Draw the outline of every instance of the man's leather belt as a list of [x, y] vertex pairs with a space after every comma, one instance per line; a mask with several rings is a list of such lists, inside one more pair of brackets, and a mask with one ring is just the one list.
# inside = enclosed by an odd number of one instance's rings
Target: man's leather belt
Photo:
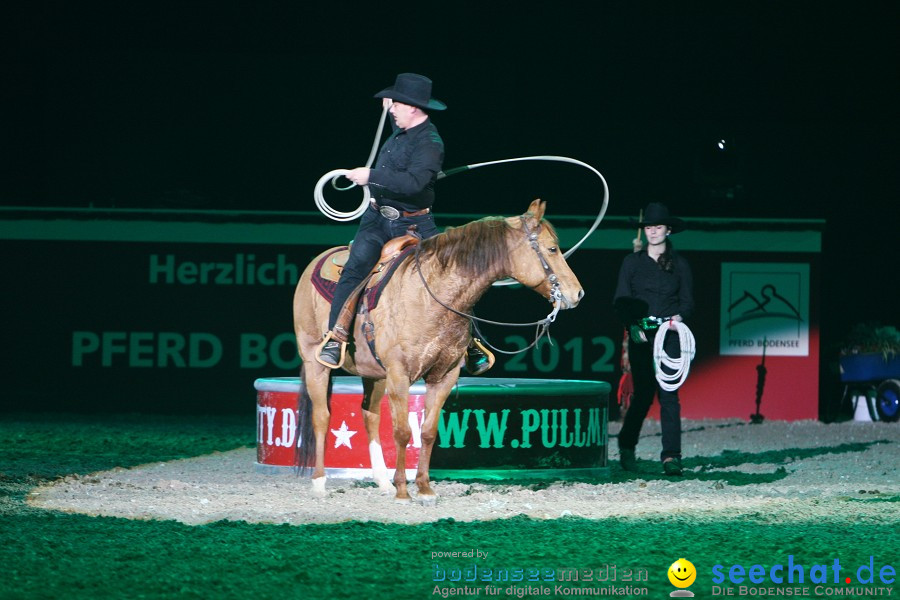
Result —
[[430, 208], [422, 209], [418, 211], [402, 211], [394, 207], [384, 205], [380, 207], [374, 200], [370, 200], [371, 206], [381, 214], [385, 218], [389, 220], [395, 220], [401, 217], [412, 217], [425, 215], [430, 213]]

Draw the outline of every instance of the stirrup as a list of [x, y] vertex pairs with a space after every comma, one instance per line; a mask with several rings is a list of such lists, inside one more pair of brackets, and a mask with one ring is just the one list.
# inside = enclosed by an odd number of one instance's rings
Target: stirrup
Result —
[[495, 362], [495, 355], [485, 347], [479, 338], [471, 337], [472, 346], [484, 355], [484, 360], [480, 360], [476, 363], [470, 364], [467, 350], [466, 370], [471, 374], [476, 376], [484, 373], [491, 369]]
[[[329, 331], [324, 337], [323, 341], [316, 347], [315, 354], [315, 358], [318, 363], [330, 369], [337, 369], [342, 367], [345, 361], [347, 342], [343, 342], [335, 337], [333, 331]], [[322, 361], [319, 357], [325, 345], [333, 340], [341, 344], [339, 363], [335, 365]]]

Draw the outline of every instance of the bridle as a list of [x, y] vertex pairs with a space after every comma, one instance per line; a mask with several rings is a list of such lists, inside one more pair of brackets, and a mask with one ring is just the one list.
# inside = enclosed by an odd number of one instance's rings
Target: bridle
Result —
[[[553, 309], [545, 318], [538, 321], [526, 323], [515, 323], [494, 321], [477, 317], [473, 314], [464, 313], [448, 305], [435, 296], [424, 277], [420, 262], [420, 241], [415, 248], [415, 264], [421, 280], [426, 290], [435, 301], [444, 308], [462, 317], [469, 319], [478, 337], [493, 350], [505, 354], [517, 354], [533, 348], [542, 336], [547, 335], [549, 340], [549, 325], [555, 321], [556, 316], [560, 309], [562, 298], [559, 279], [546, 259], [538, 243], [538, 239], [542, 226], [540, 222], [535, 230], [531, 230], [524, 215], [520, 215], [522, 230], [526, 237], [530, 246], [535, 252], [541, 264], [550, 287], [549, 300], [553, 305]], [[486, 341], [478, 328], [477, 322], [495, 325], [517, 327], [536, 326], [535, 340], [528, 346], [515, 351], [507, 351], [497, 348]], [[544, 281], [530, 288], [537, 289]]]
[[[545, 272], [546, 278], [550, 285], [549, 301], [556, 307], [552, 315], [555, 320], [555, 313], [558, 312], [558, 304], [562, 299], [562, 294], [560, 290], [560, 285], [558, 277], [542, 253], [538, 240], [542, 225], [539, 221], [536, 231], [531, 231], [523, 214], [520, 218], [522, 226], [522, 229], [526, 235], [530, 245], [537, 255]], [[536, 289], [539, 285], [531, 289]]]

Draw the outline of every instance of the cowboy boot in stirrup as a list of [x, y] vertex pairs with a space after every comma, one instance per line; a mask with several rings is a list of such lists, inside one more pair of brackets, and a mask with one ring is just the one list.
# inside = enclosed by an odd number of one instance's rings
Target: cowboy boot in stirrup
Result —
[[316, 353], [316, 360], [322, 365], [332, 369], [340, 368], [343, 364], [346, 357], [346, 353], [347, 339], [346, 330], [338, 324], [334, 329], [326, 334]]
[[316, 353], [316, 360], [322, 365], [332, 369], [336, 369], [342, 366], [346, 357], [346, 348], [350, 337], [349, 330], [352, 326], [355, 315], [358, 299], [365, 288], [369, 277], [360, 282], [347, 298], [342, 306], [334, 326], [325, 336]]
[[466, 359], [465, 366], [467, 371], [471, 374], [476, 376], [484, 373], [492, 367], [495, 361], [494, 355], [481, 343], [480, 339], [472, 337], [466, 352]]

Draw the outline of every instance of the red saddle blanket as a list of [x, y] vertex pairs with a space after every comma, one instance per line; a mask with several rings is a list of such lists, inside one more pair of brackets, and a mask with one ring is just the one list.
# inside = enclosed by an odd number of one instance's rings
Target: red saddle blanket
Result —
[[[311, 278], [313, 285], [320, 295], [329, 302], [333, 301], [336, 286], [343, 266], [349, 254], [349, 248], [345, 246], [336, 248], [321, 258], [316, 265]], [[384, 287], [394, 273], [397, 267], [415, 251], [415, 246], [411, 246], [404, 249], [393, 258], [378, 264], [375, 271], [371, 276], [364, 291], [367, 306], [370, 311], [376, 307], [382, 291]]]

